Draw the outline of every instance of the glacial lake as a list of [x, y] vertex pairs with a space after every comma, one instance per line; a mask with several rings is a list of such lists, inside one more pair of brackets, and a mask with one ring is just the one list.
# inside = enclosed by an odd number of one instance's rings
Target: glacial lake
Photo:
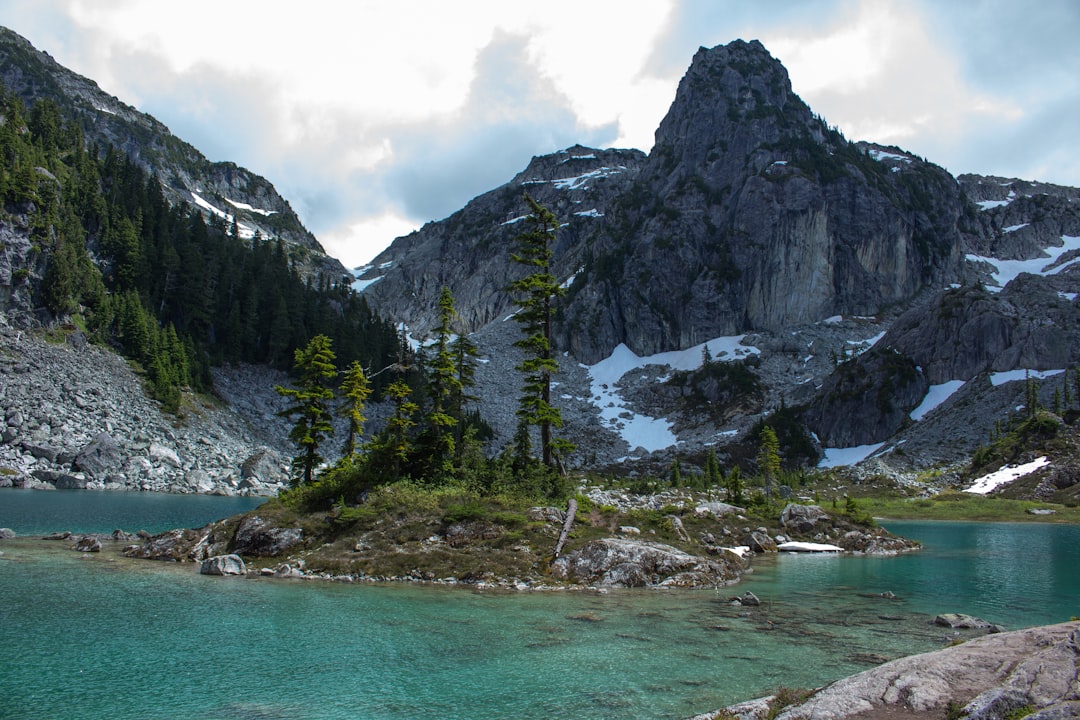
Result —
[[[21, 537], [0, 544], [0, 643], [6, 664], [0, 676], [0, 719], [17, 720], [60, 718], [135, 720], [324, 720], [404, 718], [683, 718], [784, 687], [814, 687], [897, 656], [940, 648], [956, 633], [930, 624], [938, 612], [965, 612], [1013, 628], [1063, 621], [1080, 613], [1080, 527], [1063, 525], [914, 522], [884, 522], [891, 531], [923, 541], [924, 551], [893, 558], [789, 555], [754, 560], [754, 572], [737, 585], [717, 590], [514, 593], [400, 585], [386, 586], [199, 576], [194, 565], [129, 560], [105, 554], [84, 557], [63, 543], [42, 543], [35, 536], [54, 530], [84, 532], [194, 526], [254, 506], [259, 500], [186, 496], [1, 490], [0, 527], [12, 527]], [[760, 608], [735, 607], [727, 599], [750, 589], [763, 600]]]

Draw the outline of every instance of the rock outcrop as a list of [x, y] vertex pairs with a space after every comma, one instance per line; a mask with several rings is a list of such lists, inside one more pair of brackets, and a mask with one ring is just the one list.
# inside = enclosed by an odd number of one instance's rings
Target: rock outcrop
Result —
[[718, 711], [697, 715], [692, 720], [719, 720], [723, 718], [758, 720], [775, 717], [779, 720], [869, 720], [874, 717], [895, 720], [950, 717], [959, 720], [999, 720], [1008, 717], [1054, 720], [1080, 717], [1080, 625], [1076, 621], [980, 637], [942, 650], [902, 658], [838, 681], [817, 692], [804, 701], [777, 711], [775, 698], [764, 698], [740, 703]]
[[552, 563], [552, 574], [558, 578], [601, 587], [690, 586], [726, 585], [738, 579], [745, 567], [731, 552], [711, 558], [701, 558], [663, 544], [623, 538], [609, 538], [589, 542]]

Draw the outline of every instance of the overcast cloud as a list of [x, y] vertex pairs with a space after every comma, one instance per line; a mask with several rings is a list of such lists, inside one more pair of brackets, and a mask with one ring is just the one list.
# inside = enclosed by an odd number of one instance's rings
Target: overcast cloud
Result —
[[271, 180], [330, 252], [351, 267], [367, 261], [397, 236], [456, 211], [472, 198], [509, 180], [533, 157], [575, 144], [651, 149], [654, 134], [695, 51], [739, 38], [760, 40], [789, 70], [795, 92], [849, 138], [897, 144], [951, 170], [1017, 177], [1080, 186], [1080, 149], [1075, 130], [1080, 112], [1080, 3], [1070, 0], [742, 0], [555, 0], [527, 5], [499, 0], [425, 0], [377, 1], [191, 0], [0, 0], [0, 22], [115, 96], [159, 119], [213, 160], [232, 160]]

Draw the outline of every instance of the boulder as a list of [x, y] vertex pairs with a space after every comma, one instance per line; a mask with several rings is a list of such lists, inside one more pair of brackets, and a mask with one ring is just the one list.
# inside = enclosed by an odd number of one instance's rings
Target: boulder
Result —
[[44, 469], [35, 469], [31, 473], [35, 478], [43, 482], [49, 483], [59, 489], [85, 489], [87, 482], [85, 478], [60, 471]]
[[81, 552], [100, 552], [102, 548], [100, 540], [96, 536], [88, 535], [80, 538], [73, 547], [74, 550]]
[[280, 555], [303, 541], [303, 530], [297, 527], [285, 528], [271, 526], [266, 520], [253, 514], [243, 519], [237, 529], [233, 544], [233, 550], [236, 554], [258, 557], [270, 557]]
[[242, 479], [256, 478], [260, 481], [267, 484], [282, 483], [287, 481], [287, 475], [281, 470], [282, 458], [278, 453], [268, 448], [264, 447], [258, 449], [241, 464], [241, 475]]
[[149, 458], [154, 465], [161, 466], [168, 466], [174, 468], [180, 468], [182, 464], [179, 455], [174, 449], [159, 443], [150, 443], [148, 451]]
[[73, 462], [73, 468], [79, 471], [88, 473], [98, 479], [103, 479], [107, 473], [120, 469], [124, 459], [122, 451], [116, 440], [106, 432], [101, 432], [96, 435], [91, 442], [82, 448]]
[[976, 617], [964, 614], [951, 613], [937, 615], [932, 622], [936, 625], [956, 629], [987, 629], [992, 627], [991, 623]]
[[818, 522], [829, 519], [828, 514], [817, 505], [804, 505], [789, 503], [781, 513], [780, 522], [783, 527], [793, 532], [805, 533], [812, 532]]
[[743, 569], [740, 563], [734, 556], [724, 555], [715, 560], [697, 557], [665, 544], [622, 538], [608, 538], [589, 542], [556, 560], [552, 565], [552, 574], [563, 579], [573, 579], [583, 583], [602, 586], [637, 587], [654, 585], [675, 586], [695, 586], [727, 584], [737, 578]]
[[750, 534], [747, 544], [752, 551], [759, 554], [773, 552], [778, 552], [778, 547], [774, 540], [765, 533], [759, 531], [755, 531]]
[[734, 597], [730, 600], [743, 606], [756, 607], [762, 605], [760, 600], [754, 593], [747, 591], [740, 596]]
[[194, 469], [187, 473], [184, 479], [184, 483], [192, 490], [197, 493], [211, 493], [214, 489], [215, 485], [208, 473], [200, 469]]
[[726, 515], [744, 513], [745, 509], [727, 503], [719, 502], [709, 502], [699, 504], [694, 510], [695, 517], [705, 517], [709, 515], [720, 518]]
[[210, 557], [203, 561], [200, 566], [200, 573], [206, 575], [217, 575], [221, 576], [232, 575], [243, 575], [247, 574], [247, 569], [243, 560], [239, 555], [233, 554]]
[[0, 539], [12, 539], [16, 537], [16, 533], [9, 528], [0, 528]]

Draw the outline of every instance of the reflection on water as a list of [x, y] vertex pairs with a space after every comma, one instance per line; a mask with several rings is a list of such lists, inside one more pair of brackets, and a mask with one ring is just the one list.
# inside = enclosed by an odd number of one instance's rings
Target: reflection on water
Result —
[[[787, 686], [815, 686], [903, 654], [940, 647], [954, 632], [930, 625], [934, 613], [969, 612], [1012, 627], [1058, 621], [1080, 613], [1076, 581], [1080, 528], [1037, 525], [890, 523], [889, 528], [925, 541], [926, 551], [894, 558], [784, 556], [754, 561], [756, 571], [739, 586], [718, 591], [615, 591], [602, 595], [583, 593], [514, 594], [433, 587], [379, 586], [197, 576], [192, 566], [81, 556], [60, 545], [27, 540], [5, 543], [0, 561], [0, 645], [10, 659], [0, 685], [5, 719], [64, 717], [136, 719], [303, 718], [680, 718]], [[732, 605], [727, 598], [750, 589], [764, 601], [758, 609]]]

